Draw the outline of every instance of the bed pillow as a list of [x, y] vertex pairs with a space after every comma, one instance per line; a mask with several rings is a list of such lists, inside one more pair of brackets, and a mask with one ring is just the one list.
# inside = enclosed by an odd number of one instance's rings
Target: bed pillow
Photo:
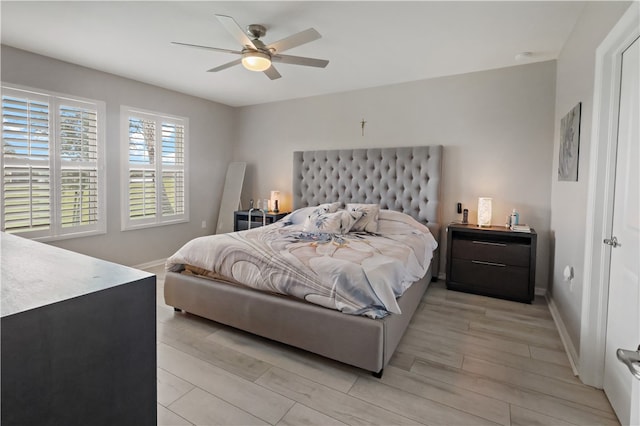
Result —
[[351, 231], [362, 231], [374, 233], [378, 232], [378, 222], [380, 207], [376, 204], [360, 204], [350, 203], [346, 205], [346, 210], [350, 212], [362, 212], [362, 217], [352, 226]]
[[296, 210], [290, 214], [288, 219], [291, 223], [296, 225], [304, 223], [308, 217], [314, 214], [325, 213], [334, 213], [340, 208], [341, 204], [339, 201], [334, 203], [326, 203], [316, 206], [304, 207]]
[[345, 234], [349, 232], [356, 221], [362, 217], [362, 212], [349, 212], [345, 210], [341, 210], [333, 213], [324, 213], [320, 212], [310, 215], [305, 221], [303, 228], [303, 232], [314, 232], [338, 234]]
[[340, 208], [342, 203], [338, 202], [334, 202], [332, 203], [327, 203], [321, 204], [316, 208], [316, 212], [318, 212], [322, 211], [328, 213], [332, 213], [337, 212]]
[[412, 217], [410, 215], [396, 211], [381, 209], [379, 213], [378, 233], [383, 235], [388, 234], [399, 234], [406, 233], [406, 225], [408, 225], [423, 233], [430, 233], [429, 228]]

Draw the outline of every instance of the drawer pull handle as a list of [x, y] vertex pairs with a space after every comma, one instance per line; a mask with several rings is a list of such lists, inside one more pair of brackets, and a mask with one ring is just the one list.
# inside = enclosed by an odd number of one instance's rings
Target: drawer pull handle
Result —
[[472, 260], [472, 263], [485, 265], [492, 266], [502, 267], [506, 267], [506, 264], [497, 263], [489, 262], [482, 261]]
[[483, 241], [477, 241], [475, 240], [471, 242], [474, 244], [492, 245], [495, 246], [506, 247], [506, 244], [500, 243], [489, 242]]

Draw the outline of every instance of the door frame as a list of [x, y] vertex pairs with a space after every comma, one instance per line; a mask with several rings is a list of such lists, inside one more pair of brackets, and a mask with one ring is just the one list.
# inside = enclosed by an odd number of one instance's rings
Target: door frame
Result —
[[599, 388], [603, 388], [606, 329], [610, 264], [610, 250], [603, 243], [603, 239], [611, 236], [613, 221], [613, 206], [616, 165], [618, 116], [621, 66], [622, 53], [640, 34], [640, 7], [638, 2], [633, 2], [597, 49], [596, 54], [591, 148], [590, 156], [584, 263], [584, 284], [581, 321], [579, 374], [583, 383]]

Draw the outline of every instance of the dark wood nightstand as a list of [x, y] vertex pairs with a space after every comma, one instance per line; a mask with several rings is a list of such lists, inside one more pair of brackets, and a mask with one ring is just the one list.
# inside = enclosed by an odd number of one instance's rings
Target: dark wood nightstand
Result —
[[537, 233], [532, 228], [530, 232], [516, 232], [504, 227], [479, 227], [475, 225], [449, 224], [447, 231], [447, 248], [446, 283], [448, 289], [479, 294], [527, 303], [531, 303], [534, 297]]
[[[249, 210], [234, 211], [234, 231], [246, 230], [249, 229]], [[281, 212], [277, 213], [271, 212], [267, 212], [264, 216], [264, 224], [267, 225], [274, 223], [289, 214], [289, 212]], [[259, 210], [255, 210], [251, 212], [250, 224], [251, 222], [251, 228], [254, 228], [263, 226], [263, 213]]]

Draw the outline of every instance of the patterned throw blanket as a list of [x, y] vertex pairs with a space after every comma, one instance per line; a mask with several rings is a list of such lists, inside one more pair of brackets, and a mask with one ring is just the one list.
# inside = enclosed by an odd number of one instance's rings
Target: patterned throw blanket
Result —
[[350, 232], [343, 235], [318, 232], [305, 232], [296, 212], [271, 225], [245, 231], [201, 237], [188, 242], [166, 261], [167, 271], [181, 272], [188, 267], [209, 271], [214, 276], [259, 290], [288, 295], [349, 314], [380, 318], [392, 313], [401, 313], [396, 300], [411, 284], [425, 276], [437, 243], [427, 228], [406, 214], [380, 209], [377, 232]]

